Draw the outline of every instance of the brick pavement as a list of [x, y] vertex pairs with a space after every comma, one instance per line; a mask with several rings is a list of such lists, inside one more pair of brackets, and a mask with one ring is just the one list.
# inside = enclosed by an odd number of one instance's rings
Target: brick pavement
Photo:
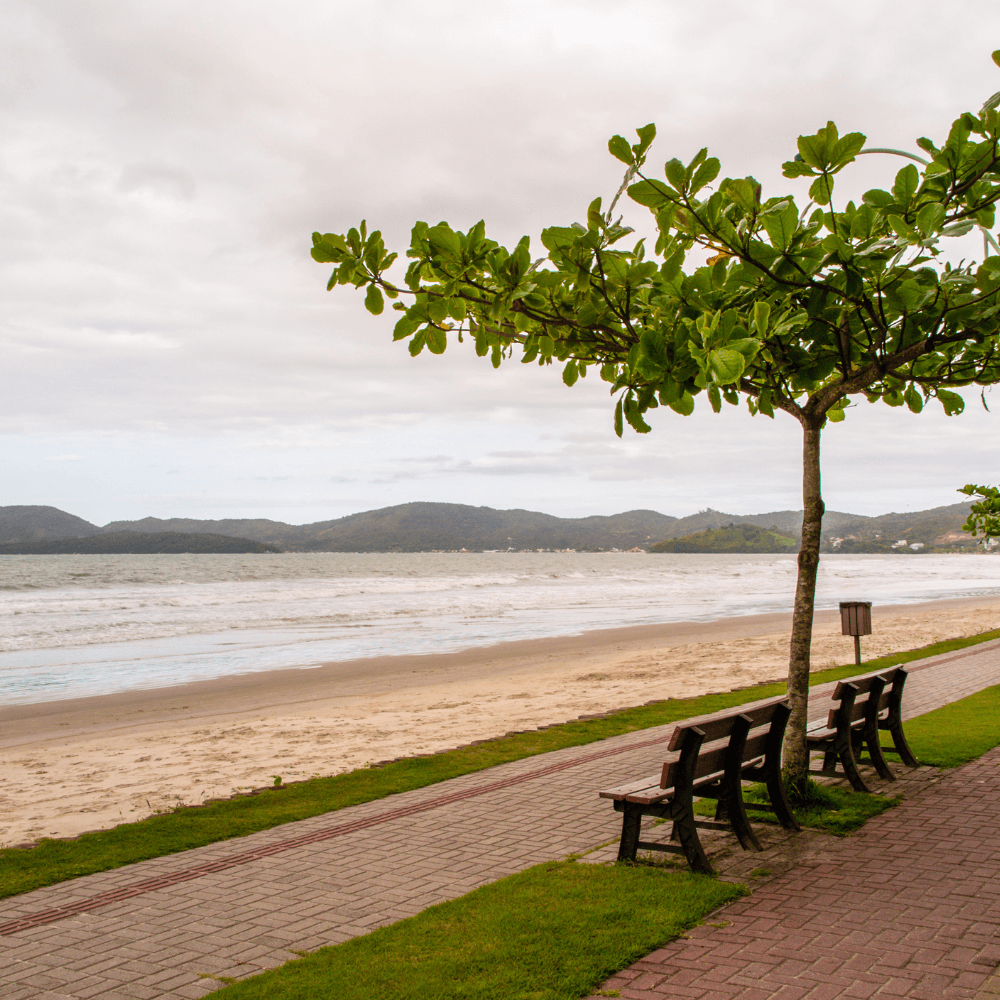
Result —
[[[200, 997], [222, 985], [217, 976], [241, 978], [290, 960], [296, 953], [343, 941], [541, 861], [584, 851], [619, 836], [619, 818], [595, 791], [658, 769], [670, 725], [511, 763], [421, 789], [229, 841], [52, 886], [0, 902], [0, 996], [5, 1000]], [[1000, 681], [1000, 641], [914, 664], [904, 700], [908, 718]], [[821, 687], [812, 701], [816, 716], [826, 714]]]
[[708, 917], [705, 923], [614, 976], [600, 987], [627, 1000], [677, 998], [702, 1000], [835, 1000], [841, 998], [893, 997], [915, 1000], [983, 1000], [1000, 996], [1000, 764], [999, 747], [973, 762], [930, 782], [896, 808], [872, 820], [851, 838], [814, 837], [787, 870], [755, 884], [752, 894]]

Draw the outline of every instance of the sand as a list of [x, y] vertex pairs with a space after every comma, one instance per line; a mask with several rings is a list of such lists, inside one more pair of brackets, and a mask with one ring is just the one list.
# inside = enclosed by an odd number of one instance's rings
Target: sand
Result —
[[[341, 772], [399, 756], [433, 752], [481, 739], [659, 699], [727, 690], [785, 676], [790, 616], [778, 614], [591, 632], [576, 636], [517, 642], [447, 654], [380, 658], [230, 677], [169, 688], [0, 709], [0, 846], [13, 846], [46, 837], [67, 837], [136, 820], [181, 803], [192, 804], [272, 783], [276, 775], [286, 782]], [[863, 640], [865, 658], [1000, 628], [1000, 597], [873, 608], [874, 635]], [[813, 668], [819, 669], [853, 661], [853, 639], [841, 635], [837, 612], [820, 612], [814, 629]]]

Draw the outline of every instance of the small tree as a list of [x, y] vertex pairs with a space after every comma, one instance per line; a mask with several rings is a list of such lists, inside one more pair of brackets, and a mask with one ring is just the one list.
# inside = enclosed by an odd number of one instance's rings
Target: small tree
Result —
[[992, 538], [1000, 537], [1000, 488], [968, 484], [958, 491], [968, 496], [981, 498], [971, 505], [969, 516], [962, 529], [975, 537], [981, 532], [985, 542]]
[[[336, 265], [327, 286], [365, 287], [368, 311], [381, 314], [387, 295], [400, 313], [393, 339], [409, 341], [410, 354], [444, 352], [450, 335], [470, 342], [497, 367], [518, 352], [522, 363], [563, 364], [562, 379], [570, 387], [594, 368], [615, 394], [614, 427], [620, 436], [626, 423], [642, 434], [650, 430], [644, 415], [660, 405], [687, 416], [702, 394], [715, 411], [744, 399], [752, 415], [785, 412], [800, 424], [803, 441], [803, 515], [787, 689], [793, 708], [785, 748], [786, 775], [803, 781], [809, 765], [805, 737], [812, 624], [823, 511], [820, 477], [820, 437], [826, 422], [843, 420], [852, 395], [918, 412], [935, 396], [949, 415], [960, 413], [965, 404], [955, 387], [1000, 380], [997, 313], [1000, 308], [1000, 256], [954, 265], [941, 259], [938, 240], [980, 227], [988, 244], [1000, 251], [991, 234], [1000, 190], [999, 93], [976, 114], [961, 114], [943, 144], [917, 140], [926, 157], [901, 152], [914, 161], [895, 174], [893, 184], [837, 206], [834, 177], [864, 152], [866, 138], [857, 132], [841, 136], [833, 122], [798, 141], [798, 154], [783, 165], [786, 178], [810, 177], [809, 202], [801, 210], [791, 194], [766, 198], [754, 177], [718, 179], [721, 164], [703, 148], [689, 163], [668, 159], [661, 180], [643, 171], [656, 127], [639, 128], [635, 144], [614, 135], [608, 150], [627, 166], [624, 182], [606, 212], [595, 198], [583, 224], [544, 229], [540, 238], [548, 254], [532, 262], [527, 235], [511, 250], [487, 238], [483, 221], [463, 233], [446, 224], [415, 223], [407, 255], [411, 260], [401, 285], [386, 276], [396, 257], [364, 223], [344, 235], [314, 233], [313, 259]], [[644, 240], [619, 248], [632, 231], [613, 212], [624, 193], [652, 213], [658, 235], [650, 251]], [[710, 255], [699, 267], [688, 261], [692, 250]]]

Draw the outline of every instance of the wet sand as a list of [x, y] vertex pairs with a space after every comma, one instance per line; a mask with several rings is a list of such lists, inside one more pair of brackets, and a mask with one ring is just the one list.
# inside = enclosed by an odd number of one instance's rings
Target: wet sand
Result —
[[[9, 846], [47, 836], [69, 836], [138, 819], [179, 803], [193, 803], [272, 783], [338, 773], [384, 759], [445, 749], [475, 740], [659, 699], [726, 690], [784, 677], [787, 667], [790, 615], [772, 614], [718, 620], [593, 631], [574, 636], [506, 643], [446, 654], [374, 658], [229, 677], [174, 687], [0, 708], [0, 845]], [[1000, 598], [977, 598], [873, 608], [874, 635], [862, 640], [865, 658], [1000, 628]], [[814, 670], [853, 661], [853, 639], [841, 635], [837, 611], [818, 612], [812, 645]]]

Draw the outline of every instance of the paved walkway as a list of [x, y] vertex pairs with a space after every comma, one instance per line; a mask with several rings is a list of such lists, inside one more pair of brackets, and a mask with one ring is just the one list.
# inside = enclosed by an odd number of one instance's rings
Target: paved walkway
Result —
[[[596, 791], [658, 769], [670, 725], [518, 761], [425, 788], [198, 849], [82, 878], [0, 902], [0, 998], [22, 1000], [200, 997], [222, 985], [217, 976], [241, 978], [285, 962], [301, 952], [348, 939], [536, 863], [582, 851], [618, 837], [620, 820]], [[914, 664], [904, 700], [907, 717], [1000, 682], [1000, 640]], [[817, 715], [825, 714], [821, 688], [812, 701]]]
[[707, 918], [706, 923], [613, 977], [601, 987], [624, 998], [716, 1000], [831, 1000], [836, 998], [903, 997], [915, 1000], [984, 1000], [1000, 996], [1000, 768], [1000, 748], [928, 785], [902, 805], [872, 820], [856, 835], [843, 840], [819, 836], [789, 870], [754, 887], [753, 894]]

